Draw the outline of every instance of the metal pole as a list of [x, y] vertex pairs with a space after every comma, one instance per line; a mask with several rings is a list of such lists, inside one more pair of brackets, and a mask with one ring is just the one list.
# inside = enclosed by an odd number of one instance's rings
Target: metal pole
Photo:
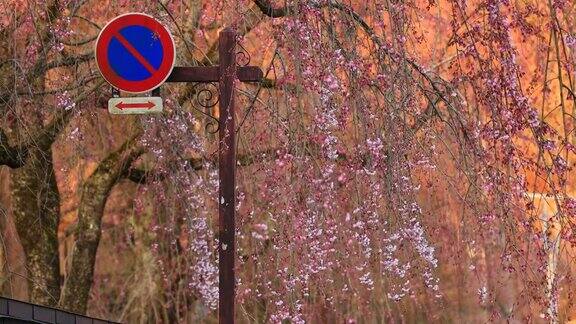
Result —
[[236, 32], [229, 27], [220, 32], [219, 43], [219, 69], [220, 74], [219, 83], [219, 101], [220, 113], [219, 146], [219, 249], [219, 324], [234, 324], [235, 292], [235, 195], [236, 155], [235, 117], [234, 94], [234, 83], [236, 76], [236, 54], [235, 50]]

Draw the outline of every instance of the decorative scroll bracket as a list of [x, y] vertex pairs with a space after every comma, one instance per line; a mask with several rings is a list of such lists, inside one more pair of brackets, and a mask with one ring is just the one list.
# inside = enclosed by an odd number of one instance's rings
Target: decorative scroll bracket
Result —
[[[200, 66], [196, 67], [175, 67], [166, 82], [192, 82], [196, 83], [193, 87], [193, 91], [195, 91], [195, 95], [192, 103], [195, 110], [196, 110], [211, 120], [206, 126], [210, 133], [217, 133], [220, 127], [218, 119], [206, 111], [214, 106], [219, 102], [218, 98], [220, 94], [216, 85], [219, 81], [220, 75], [220, 71], [218, 66]], [[243, 82], [259, 82], [263, 77], [263, 72], [259, 67], [253, 66], [239, 66], [236, 72], [236, 78]], [[195, 89], [202, 84], [207, 84], [211, 86]]]

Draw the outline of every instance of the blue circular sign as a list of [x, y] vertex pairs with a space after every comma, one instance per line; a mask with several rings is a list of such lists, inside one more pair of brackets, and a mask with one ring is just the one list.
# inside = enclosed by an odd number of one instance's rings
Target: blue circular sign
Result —
[[142, 14], [127, 14], [118, 17], [110, 22], [100, 33], [96, 47], [96, 58], [99, 69], [106, 80], [120, 90], [137, 93], [151, 90], [158, 86], [166, 80], [173, 68], [175, 57], [175, 49], [172, 37], [167, 29], [152, 17]]

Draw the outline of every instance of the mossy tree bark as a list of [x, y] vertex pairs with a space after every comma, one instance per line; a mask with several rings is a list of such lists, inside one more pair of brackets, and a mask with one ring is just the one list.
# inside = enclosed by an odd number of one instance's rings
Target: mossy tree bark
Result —
[[[41, 114], [24, 106], [19, 106], [12, 90], [17, 76], [14, 65], [9, 59], [1, 68], [0, 92], [5, 94], [7, 100], [2, 101], [2, 107], [9, 111], [19, 114], [21, 123], [8, 123], [15, 145], [10, 145], [9, 139], [4, 130], [0, 130], [0, 165], [6, 165], [13, 169], [10, 178], [10, 190], [14, 223], [26, 257], [26, 266], [30, 300], [35, 303], [47, 305], [57, 305], [60, 293], [60, 280], [58, 242], [57, 235], [59, 219], [59, 195], [53, 168], [51, 145], [69, 118], [70, 113], [60, 115], [43, 128]], [[39, 92], [44, 90], [45, 71], [39, 71], [27, 77], [30, 87]], [[6, 58], [12, 57], [9, 33], [2, 33], [0, 44], [6, 45], [0, 56]], [[50, 5], [47, 10], [49, 19], [55, 15], [55, 5]], [[42, 29], [44, 42], [50, 37], [51, 33]], [[46, 54], [44, 52], [41, 59], [45, 59]]]
[[83, 185], [82, 195], [78, 211], [78, 222], [75, 246], [73, 248], [71, 265], [63, 288], [60, 306], [68, 310], [80, 313], [85, 313], [93, 280], [96, 255], [101, 235], [101, 223], [106, 201], [114, 185], [126, 174], [132, 162], [142, 154], [142, 150], [134, 146], [136, 135], [116, 151], [106, 157]]
[[26, 163], [20, 168], [13, 170], [11, 177], [11, 190], [13, 215], [17, 231], [26, 256], [26, 261], [30, 294], [31, 302], [47, 305], [56, 305], [60, 295], [60, 274], [57, 231], [58, 233], [60, 199], [53, 169], [52, 153], [50, 148], [41, 148], [37, 147], [31, 149]]

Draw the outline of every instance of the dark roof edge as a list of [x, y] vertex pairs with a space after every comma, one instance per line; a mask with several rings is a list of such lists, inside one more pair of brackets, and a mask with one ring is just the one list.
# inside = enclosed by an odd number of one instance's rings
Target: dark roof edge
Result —
[[117, 324], [120, 322], [114, 322], [73, 313], [59, 309], [30, 303], [0, 296], [0, 318], [8, 318], [29, 321], [33, 323], [76, 324], [113, 324]]

